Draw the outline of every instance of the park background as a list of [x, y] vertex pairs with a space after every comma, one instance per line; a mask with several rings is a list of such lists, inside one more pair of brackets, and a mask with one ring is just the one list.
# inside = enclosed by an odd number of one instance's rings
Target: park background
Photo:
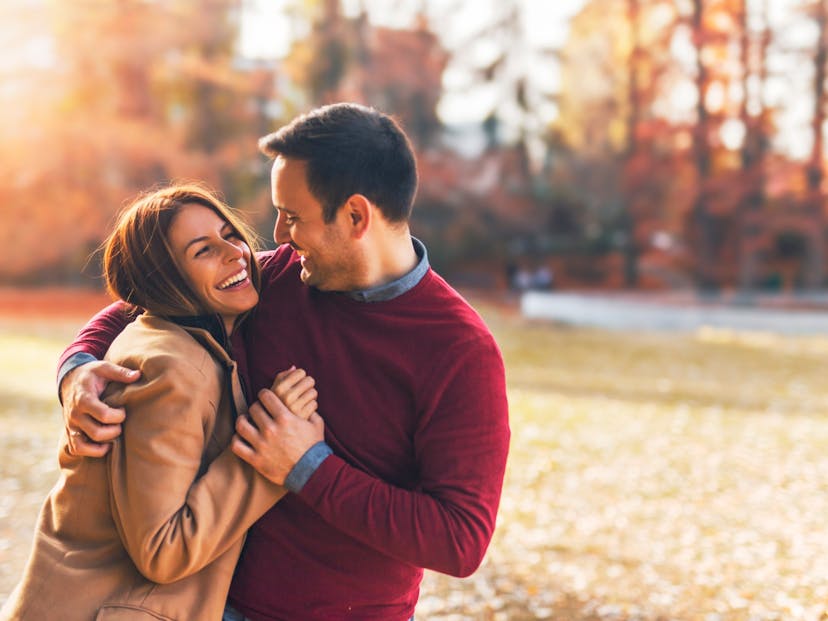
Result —
[[669, 315], [673, 305], [781, 309], [792, 326], [802, 312], [824, 314], [828, 258], [824, 180], [828, 1], [820, 0], [76, 0], [5, 0], [0, 10], [0, 163], [0, 451], [0, 601], [10, 592], [25, 561], [35, 516], [56, 475], [55, 447], [61, 424], [53, 380], [56, 357], [85, 319], [107, 300], [101, 289], [97, 248], [119, 209], [138, 192], [170, 180], [200, 179], [218, 190], [253, 223], [268, 248], [275, 214], [269, 203], [268, 161], [256, 150], [256, 139], [317, 104], [345, 100], [367, 103], [396, 116], [414, 140], [422, 179], [411, 228], [427, 243], [432, 264], [469, 297], [491, 327], [506, 357], [513, 440], [498, 530], [482, 569], [464, 581], [428, 573], [417, 619], [808, 620], [827, 619], [828, 395], [824, 386], [828, 336], [704, 325], [690, 330], [610, 330], [528, 318], [521, 311], [524, 296], [575, 292], [612, 313], [616, 301], [645, 297]]

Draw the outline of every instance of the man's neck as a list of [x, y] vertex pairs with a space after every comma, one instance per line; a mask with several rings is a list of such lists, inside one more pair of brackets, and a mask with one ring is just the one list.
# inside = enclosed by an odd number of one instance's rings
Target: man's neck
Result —
[[418, 263], [418, 258], [411, 240], [409, 229], [407, 227], [401, 232], [396, 232], [383, 236], [372, 245], [370, 256], [366, 256], [366, 269], [364, 285], [361, 289], [369, 289], [384, 285], [403, 277], [414, 269]]

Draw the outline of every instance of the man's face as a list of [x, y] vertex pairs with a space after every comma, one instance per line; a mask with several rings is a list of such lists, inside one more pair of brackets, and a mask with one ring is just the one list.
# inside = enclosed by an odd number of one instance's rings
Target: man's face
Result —
[[306, 179], [306, 165], [304, 161], [284, 158], [280, 156], [274, 162], [271, 178], [273, 204], [277, 210], [277, 219], [273, 237], [277, 244], [289, 243], [301, 258], [301, 279], [307, 284], [321, 290], [338, 291], [347, 291], [355, 288], [356, 254], [349, 232], [346, 210], [340, 209], [332, 223], [324, 223], [322, 205], [310, 192]]

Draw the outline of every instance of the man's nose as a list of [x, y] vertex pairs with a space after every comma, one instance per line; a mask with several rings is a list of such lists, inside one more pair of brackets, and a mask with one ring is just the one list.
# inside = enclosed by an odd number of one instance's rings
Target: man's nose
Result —
[[291, 238], [287, 227], [284, 223], [284, 219], [281, 214], [278, 213], [273, 234], [274, 241], [278, 244], [282, 244], [290, 242]]

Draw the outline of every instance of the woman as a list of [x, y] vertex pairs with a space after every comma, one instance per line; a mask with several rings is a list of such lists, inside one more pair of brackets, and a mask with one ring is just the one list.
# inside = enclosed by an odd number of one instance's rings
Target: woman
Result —
[[[76, 458], [69, 454], [65, 437], [60, 448], [61, 477], [41, 511], [32, 553], [21, 581], [0, 614], [2, 620], [201, 620], [220, 619], [246, 529], [286, 492], [268, 481], [229, 451], [236, 416], [246, 414], [245, 398], [230, 348], [230, 336], [258, 300], [259, 271], [244, 227], [226, 206], [202, 187], [189, 185], [163, 189], [141, 197], [122, 214], [105, 247], [104, 266], [108, 290], [134, 308], [145, 311], [113, 342], [106, 359], [142, 371], [137, 384], [109, 386], [105, 401], [128, 412], [122, 434], [105, 459]], [[308, 418], [316, 409], [314, 382], [300, 370], [290, 369], [278, 375], [273, 390], [295, 414]]]

